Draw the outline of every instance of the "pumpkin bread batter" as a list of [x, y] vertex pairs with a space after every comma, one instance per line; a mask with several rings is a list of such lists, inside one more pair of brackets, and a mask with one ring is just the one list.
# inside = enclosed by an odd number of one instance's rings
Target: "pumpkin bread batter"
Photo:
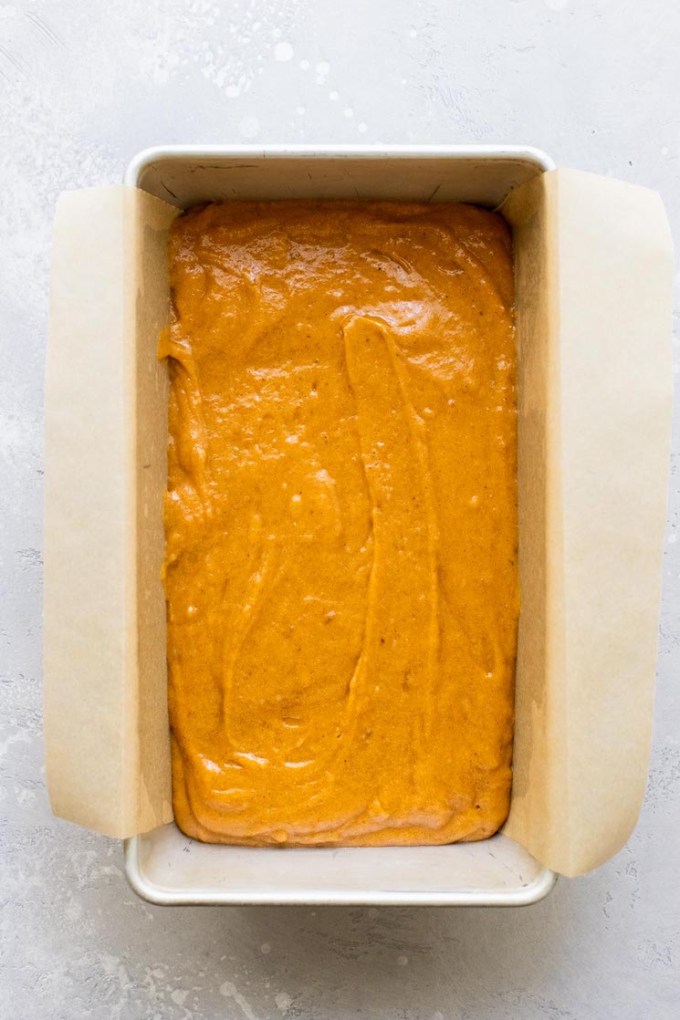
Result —
[[174, 316], [160, 353], [170, 358], [169, 479], [165, 513], [169, 681], [175, 818], [182, 831], [202, 841], [246, 844], [428, 844], [485, 838], [505, 820], [509, 804], [518, 587], [516, 561], [516, 430], [512, 260], [509, 232], [501, 216], [467, 205], [293, 201], [215, 203], [180, 216], [171, 232], [170, 261]]

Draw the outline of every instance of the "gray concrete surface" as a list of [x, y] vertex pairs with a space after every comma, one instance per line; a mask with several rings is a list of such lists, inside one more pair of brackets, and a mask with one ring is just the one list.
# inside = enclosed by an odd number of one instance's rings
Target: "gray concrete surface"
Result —
[[51, 219], [59, 190], [120, 180], [128, 159], [142, 147], [161, 142], [519, 142], [544, 147], [559, 163], [606, 173], [658, 188], [680, 239], [680, 9], [674, 0], [331, 0], [145, 0], [19, 0], [0, 4], [0, 270], [1, 278], [0, 465], [0, 666], [3, 714], [0, 747], [2, 838], [0, 1016], [14, 1020], [247, 1018], [380, 1018], [498, 1020], [669, 1020], [680, 1015], [680, 749], [678, 711], [680, 652], [680, 434], [676, 430], [667, 540], [655, 736], [648, 795], [638, 829], [625, 850], [589, 878], [561, 882], [546, 902], [520, 910], [284, 909], [152, 908], [135, 898], [123, 878], [121, 846], [52, 819], [43, 786], [40, 682], [41, 602], [42, 397]]

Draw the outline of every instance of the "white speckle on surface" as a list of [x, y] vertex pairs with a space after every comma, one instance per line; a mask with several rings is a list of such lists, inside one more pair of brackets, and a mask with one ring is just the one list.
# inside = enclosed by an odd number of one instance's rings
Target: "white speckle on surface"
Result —
[[368, 127], [366, 123], [362, 121], [357, 124], [357, 129], [359, 133], [366, 133], [368, 129]]
[[36, 800], [36, 792], [28, 787], [19, 786], [15, 788], [15, 796], [17, 804], [24, 808]]
[[285, 1014], [291, 1006], [293, 1000], [291, 996], [284, 992], [278, 992], [275, 997], [275, 1003], [279, 1011]]
[[277, 61], [284, 62], [290, 61], [294, 55], [294, 51], [292, 46], [289, 42], [283, 41], [275, 43], [274, 50], [274, 56]]
[[330, 72], [331, 66], [328, 62], [324, 61], [316, 63], [315, 69], [317, 74], [323, 77], [327, 76]]
[[254, 1012], [249, 1003], [239, 991], [234, 983], [230, 981], [226, 981], [220, 985], [220, 994], [226, 998], [233, 1000], [239, 1008], [243, 1016], [248, 1020], [258, 1020]]
[[301, 70], [305, 71], [309, 70], [310, 66], [310, 62], [306, 59], [302, 59], [299, 63], [299, 66]]
[[329, 99], [331, 102], [335, 102], [339, 100], [340, 96], [340, 94], [335, 90], [331, 90], [329, 93]]
[[661, 945], [657, 940], [647, 939], [641, 942], [638, 947], [638, 956], [645, 966], [652, 971], [657, 971], [664, 972], [672, 969], [674, 965], [673, 955], [668, 945]]
[[677, 541], [677, 537], [676, 533], [672, 533], [668, 536], [667, 543], [670, 544], [675, 544]]
[[353, 118], [354, 114], [353, 108], [347, 107], [343, 110], [343, 114], [345, 118], [349, 119]]
[[270, 954], [271, 950], [271, 945], [265, 941], [260, 947], [260, 952], [264, 955]]
[[67, 917], [71, 922], [75, 922], [79, 920], [83, 913], [83, 908], [81, 902], [73, 898], [70, 899], [65, 908], [65, 913]]
[[254, 116], [245, 116], [239, 123], [239, 133], [243, 138], [250, 139], [257, 137], [260, 131], [260, 126], [258, 118]]
[[0, 743], [0, 760], [4, 757], [12, 746], [21, 743], [31, 743], [31, 735], [26, 731], [20, 731], [13, 733], [7, 733], [3, 740]]
[[299, 116], [303, 116], [304, 115], [306, 111], [306, 107], [303, 105], [298, 105], [296, 108], [296, 112]]
[[185, 1005], [184, 1004], [189, 994], [189, 991], [185, 989], [175, 989], [170, 992], [170, 997], [173, 1003], [181, 1007]]
[[402, 954], [397, 957], [397, 964], [402, 967], [407, 966], [409, 961], [408, 956]]

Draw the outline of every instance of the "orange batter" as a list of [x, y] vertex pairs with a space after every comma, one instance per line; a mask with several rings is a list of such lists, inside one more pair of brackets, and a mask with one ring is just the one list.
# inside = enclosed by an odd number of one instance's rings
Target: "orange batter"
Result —
[[180, 216], [172, 231], [170, 256], [175, 315], [161, 353], [170, 357], [169, 478], [166, 508], [166, 582], [175, 818], [183, 832], [204, 841], [253, 844], [426, 844], [485, 838], [504, 822], [509, 804], [518, 587], [517, 574], [515, 358], [511, 242], [501, 216], [471, 206], [344, 202], [215, 203]]

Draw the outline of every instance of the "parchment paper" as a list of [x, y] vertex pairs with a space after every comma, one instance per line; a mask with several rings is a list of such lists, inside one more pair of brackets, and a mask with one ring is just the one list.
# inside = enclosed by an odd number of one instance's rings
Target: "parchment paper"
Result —
[[166, 473], [166, 371], [156, 360], [158, 331], [167, 322], [169, 301], [165, 247], [168, 226], [178, 210], [142, 192], [120, 186], [61, 195], [55, 221], [46, 386], [46, 448], [44, 690], [47, 781], [54, 813], [111, 836], [127, 837], [171, 819], [165, 659], [165, 607], [160, 575], [163, 548], [162, 497]]
[[[501, 209], [513, 226], [516, 259], [520, 402], [520, 561], [522, 596], [517, 684], [514, 786], [507, 832], [547, 866], [570, 876], [593, 868], [620, 849], [636, 821], [646, 780], [651, 721], [671, 407], [670, 322], [672, 264], [668, 226], [657, 194], [576, 171], [558, 170], [538, 177], [514, 191]], [[47, 474], [45, 528], [45, 694], [48, 785], [55, 813], [112, 836], [126, 837], [171, 819], [163, 593], [159, 578], [163, 544], [161, 504], [165, 482], [166, 370], [155, 361], [158, 333], [168, 316], [168, 293], [165, 246], [167, 227], [178, 210], [135, 189], [119, 187], [64, 195], [57, 210], [47, 375]]]
[[512, 193], [502, 210], [514, 227], [519, 349], [519, 438], [520, 562], [522, 595], [517, 678], [513, 797], [506, 833], [527, 847], [543, 864], [566, 875], [581, 874], [608, 859], [624, 844], [636, 822], [645, 789], [651, 730], [672, 402], [671, 325], [672, 249], [662, 202], [655, 192], [569, 169], [546, 173]]

